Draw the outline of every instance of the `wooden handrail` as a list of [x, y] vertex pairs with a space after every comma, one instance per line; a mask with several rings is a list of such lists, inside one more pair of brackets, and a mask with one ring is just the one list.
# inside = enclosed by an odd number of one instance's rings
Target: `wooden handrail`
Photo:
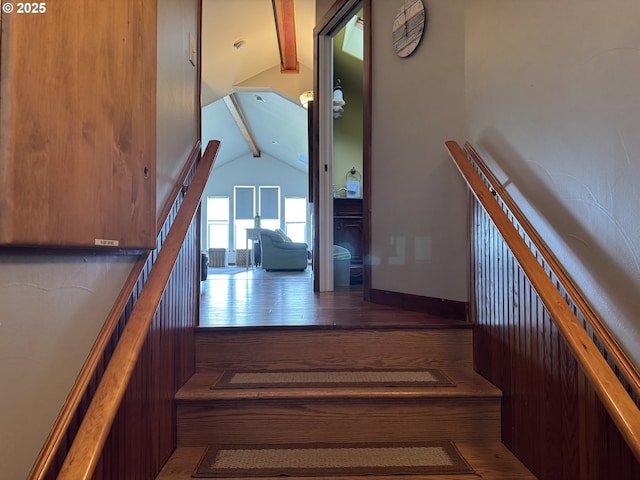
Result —
[[163, 209], [158, 216], [157, 225], [157, 234], [159, 234], [171, 211], [179, 195], [187, 181], [187, 177], [200, 157], [201, 145], [201, 141], [197, 140], [194, 145], [186, 162], [177, 180], [174, 184], [173, 188], [169, 194], [169, 199], [165, 204]]
[[210, 141], [185, 196], [181, 207], [176, 217], [136, 304], [84, 418], [58, 477], [59, 480], [78, 480], [91, 478], [99, 460], [104, 445], [135, 367], [163, 293], [181, 249], [184, 238], [193, 220], [220, 145], [220, 141]]
[[[62, 408], [28, 476], [28, 480], [41, 480], [45, 478], [54, 461], [56, 454], [65, 438], [66, 433], [94, 375], [102, 361], [103, 356], [134, 289], [151, 253], [141, 255], [134, 265], [111, 310]], [[157, 234], [159, 234], [190, 172], [200, 156], [201, 142], [197, 140], [172, 190], [166, 203], [157, 220]]]
[[472, 145], [467, 142], [464, 146], [464, 150], [469, 155], [509, 210], [515, 217], [525, 233], [532, 241], [543, 258], [576, 306], [601, 342], [605, 350], [630, 386], [634, 391], [640, 393], [640, 373], [626, 353], [625, 353], [579, 290], [566, 271], [538, 233], [533, 227], [511, 197], [490, 170]]
[[[463, 149], [454, 141], [446, 141], [445, 145], [450, 156], [473, 194], [482, 205], [508, 246], [547, 309], [550, 315], [606, 409], [637, 459], [640, 461], [640, 411], [604, 358], [559, 291], [496, 200], [493, 194], [468, 160]], [[549, 249], [545, 246], [541, 253]]]

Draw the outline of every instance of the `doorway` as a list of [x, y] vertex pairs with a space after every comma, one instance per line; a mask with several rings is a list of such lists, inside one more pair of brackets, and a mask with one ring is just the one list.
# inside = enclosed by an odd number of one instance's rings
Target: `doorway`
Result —
[[[367, 264], [369, 245], [370, 217], [370, 136], [370, 20], [371, 0], [345, 0], [334, 5], [322, 20], [318, 21], [315, 32], [317, 62], [315, 66], [316, 75], [314, 89], [317, 95], [313, 121], [313, 138], [316, 142], [311, 150], [313, 155], [314, 193], [314, 263], [316, 271], [314, 289], [321, 292], [333, 290], [335, 277], [333, 255], [334, 245], [342, 243], [357, 260], [351, 276], [354, 280], [360, 275], [364, 297], [368, 299], [370, 269]], [[346, 210], [350, 232], [344, 232], [349, 239], [341, 238], [341, 232], [337, 230], [336, 215], [343, 216]], [[360, 29], [360, 58], [354, 53], [352, 41], [349, 36], [353, 29]], [[336, 116], [336, 92], [339, 88], [346, 104], [340, 106], [342, 111]], [[346, 226], [343, 218], [338, 220], [340, 227]], [[343, 200], [353, 200], [348, 208]]]
[[[307, 206], [300, 215], [299, 200], [307, 198], [307, 115], [299, 99], [301, 93], [313, 87], [313, 30], [315, 23], [315, 0], [279, 2], [291, 6], [295, 3], [295, 16], [279, 12], [271, 2], [260, 0], [207, 0], [202, 3], [202, 53], [203, 63], [201, 80], [202, 100], [202, 140], [205, 145], [211, 139], [222, 140], [222, 145], [203, 196], [202, 245], [207, 249], [214, 247], [226, 250], [226, 264], [245, 266], [249, 257], [253, 266], [256, 250], [253, 243], [256, 226], [273, 231], [280, 229], [295, 242], [312, 243], [311, 215]], [[298, 33], [293, 49], [297, 54], [297, 71], [283, 71], [281, 63], [280, 18], [287, 24], [281, 30], [286, 31], [294, 25]], [[210, 215], [206, 197], [219, 197], [226, 200], [226, 208], [217, 215]], [[276, 189], [274, 206], [268, 209], [261, 192]], [[213, 235], [218, 245], [210, 245]], [[287, 42], [287, 52], [292, 46]], [[253, 230], [248, 236], [247, 229]]]

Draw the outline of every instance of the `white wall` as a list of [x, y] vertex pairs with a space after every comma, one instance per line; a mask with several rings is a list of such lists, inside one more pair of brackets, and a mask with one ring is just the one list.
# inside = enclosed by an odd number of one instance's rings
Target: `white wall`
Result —
[[158, 80], [157, 113], [157, 214], [163, 208], [175, 183], [195, 143], [200, 136], [196, 123], [200, 113], [200, 101], [196, 94], [198, 81], [196, 69], [189, 60], [189, 32], [197, 38], [198, 21], [197, 12], [198, 0], [159, 0], [158, 5], [158, 67], [157, 76]]
[[[44, 255], [0, 252], [0, 398], [0, 477], [8, 479], [21, 479], [26, 477], [52, 426], [113, 304], [137, 257], [100, 255]], [[175, 179], [198, 135], [194, 116], [195, 82], [195, 68], [183, 68], [188, 61], [182, 51], [189, 31], [195, 31], [197, 0], [160, 0], [158, 4], [159, 39], [158, 62], [158, 209], [162, 208]]]
[[0, 468], [3, 478], [12, 479], [25, 478], [46, 438], [59, 411], [123, 283], [130, 271], [135, 258], [129, 257], [62, 255], [12, 254], [0, 253], [0, 390]]
[[466, 2], [466, 92], [470, 140], [482, 151], [493, 167], [501, 170], [499, 178], [516, 199], [524, 202], [524, 211], [534, 219], [534, 224], [636, 363], [640, 365], [640, 191], [640, 135], [637, 127], [640, 122], [640, 3], [636, 0], [475, 0]]
[[301, 92], [313, 89], [313, 70], [307, 66], [299, 65], [299, 73], [295, 74], [282, 74], [279, 64], [257, 75], [237, 84], [237, 86], [250, 88], [255, 87], [261, 88], [267, 86], [276, 90], [291, 100], [295, 103], [299, 103], [299, 96]]
[[465, 137], [464, 72], [464, 0], [438, 0], [428, 2], [429, 20], [427, 29], [422, 41], [412, 56], [403, 59], [397, 56], [392, 47], [391, 35], [392, 25], [401, 2], [389, 1], [373, 1], [373, 46], [372, 217], [372, 288], [452, 300], [466, 301], [467, 242], [466, 225], [466, 189], [443, 146], [445, 140]]
[[[228, 196], [230, 200], [230, 221], [233, 222], [233, 194], [234, 186], [255, 186], [258, 195], [258, 186], [280, 186], [282, 227], [284, 230], [284, 196], [307, 198], [308, 190], [308, 181], [306, 173], [294, 168], [279, 160], [263, 153], [260, 158], [254, 158], [251, 153], [219, 166], [214, 166], [203, 195], [202, 212], [202, 246], [206, 246], [206, 196]], [[307, 235], [307, 243], [311, 246], [311, 221], [308, 216], [307, 221], [308, 230]], [[229, 251], [228, 258], [230, 262], [235, 262], [235, 251]], [[235, 242], [230, 237], [229, 244], [232, 250]]]

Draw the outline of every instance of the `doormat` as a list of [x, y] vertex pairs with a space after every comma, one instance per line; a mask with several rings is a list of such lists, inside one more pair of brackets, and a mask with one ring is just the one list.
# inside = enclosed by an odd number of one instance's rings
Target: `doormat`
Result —
[[288, 476], [307, 476], [394, 475], [474, 474], [473, 470], [462, 456], [452, 441], [437, 442], [405, 443], [273, 445], [209, 445], [192, 476], [202, 478], [263, 477]]
[[453, 382], [438, 369], [406, 370], [314, 370], [308, 371], [300, 370], [256, 371], [225, 371], [218, 381], [210, 389], [227, 388], [294, 388], [374, 386], [383, 387], [418, 386], [456, 386]]

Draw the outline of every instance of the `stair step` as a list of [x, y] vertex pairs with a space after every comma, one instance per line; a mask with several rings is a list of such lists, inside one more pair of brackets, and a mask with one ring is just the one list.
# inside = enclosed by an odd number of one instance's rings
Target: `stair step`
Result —
[[444, 329], [442, 324], [426, 329], [337, 329], [317, 328], [223, 329], [200, 328], [196, 334], [196, 363], [198, 371], [241, 370], [271, 370], [317, 368], [376, 368], [465, 367], [472, 368], [472, 331], [467, 324], [453, 323]]
[[[410, 442], [452, 440], [480, 478], [489, 479], [532, 479], [536, 478], [501, 444], [501, 391], [473, 370], [473, 331], [467, 323], [438, 320], [423, 326], [364, 327], [316, 326], [281, 327], [201, 328], [196, 331], [196, 374], [177, 392], [177, 450], [157, 479], [189, 479], [208, 444], [328, 444]], [[227, 371], [257, 371], [272, 372], [278, 370], [419, 369], [437, 368], [454, 382], [454, 386], [364, 386], [229, 388], [209, 388]], [[467, 475], [403, 476], [415, 479], [469, 479]], [[381, 480], [397, 479], [397, 476], [376, 476]], [[355, 477], [331, 477], [335, 480], [353, 480]]]
[[[481, 444], [475, 443], [455, 442], [460, 452], [475, 471], [477, 475], [434, 475], [430, 476], [418, 475], [404, 475], [400, 477], [409, 480], [467, 480], [471, 478], [481, 478], [485, 480], [535, 480], [534, 476], [499, 442], [486, 442]], [[191, 475], [204, 452], [206, 446], [196, 446], [192, 447], [181, 447], [176, 450], [155, 480], [183, 480], [192, 479]], [[398, 480], [399, 476], [375, 476], [376, 480]], [[330, 477], [334, 480], [353, 480], [364, 477]], [[290, 480], [311, 480], [318, 477], [286, 477]], [[263, 480], [281, 480], [282, 477], [272, 478], [263, 478]], [[241, 478], [235, 480], [257, 480], [254, 478]]]
[[502, 394], [500, 390], [480, 375], [471, 370], [449, 368], [440, 370], [455, 384], [454, 386], [380, 387], [372, 386], [354, 387], [307, 388], [303, 387], [216, 389], [209, 388], [223, 375], [222, 371], [215, 372], [209, 371], [195, 373], [176, 394], [177, 404], [213, 401], [233, 401], [262, 400], [273, 399], [277, 400], [298, 399], [334, 399], [381, 398], [400, 399], [457, 398], [470, 397], [501, 398]]
[[223, 372], [201, 372], [194, 375], [176, 395], [178, 414], [178, 446], [194, 446], [212, 443], [246, 444], [255, 443], [337, 443], [440, 440], [469, 441], [500, 441], [500, 407], [501, 391], [470, 369], [458, 368], [441, 369], [456, 386], [422, 387], [366, 387], [219, 389], [213, 390], [209, 388], [221, 376]]

